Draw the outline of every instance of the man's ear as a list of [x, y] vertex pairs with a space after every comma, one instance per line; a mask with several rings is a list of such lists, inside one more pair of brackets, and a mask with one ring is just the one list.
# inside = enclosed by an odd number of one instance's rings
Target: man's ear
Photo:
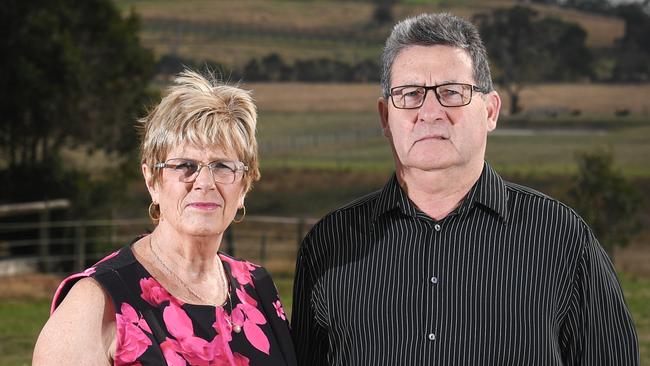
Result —
[[377, 102], [377, 106], [382, 128], [383, 134], [386, 138], [391, 136], [390, 129], [388, 122], [388, 101], [386, 98], [380, 97]]
[[153, 171], [146, 163], [141, 166], [143, 176], [152, 201], [152, 202], [159, 203], [158, 194], [153, 178]]
[[486, 101], [487, 119], [487, 127], [488, 131], [493, 131], [497, 127], [497, 123], [499, 115], [501, 104], [501, 100], [499, 94], [495, 91], [493, 91], [486, 95], [485, 103]]

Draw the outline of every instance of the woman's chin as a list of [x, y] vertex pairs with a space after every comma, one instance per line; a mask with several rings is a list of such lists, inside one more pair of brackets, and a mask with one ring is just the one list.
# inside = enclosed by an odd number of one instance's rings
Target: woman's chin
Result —
[[188, 236], [196, 236], [200, 237], [215, 236], [221, 235], [228, 227], [229, 223], [224, 223], [220, 221], [216, 221], [213, 219], [211, 220], [197, 220], [182, 226], [179, 230], [181, 234]]

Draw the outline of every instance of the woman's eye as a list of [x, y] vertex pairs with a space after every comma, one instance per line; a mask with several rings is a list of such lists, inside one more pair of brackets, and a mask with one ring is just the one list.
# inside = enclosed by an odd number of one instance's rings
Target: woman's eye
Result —
[[196, 171], [197, 167], [197, 166], [195, 163], [191, 162], [181, 162], [183, 163], [178, 164], [175, 169], [177, 170], [189, 172], [193, 172]]
[[216, 162], [212, 164], [211, 165], [211, 169], [215, 170], [216, 171], [229, 171], [231, 172], [235, 170], [235, 168], [224, 162]]

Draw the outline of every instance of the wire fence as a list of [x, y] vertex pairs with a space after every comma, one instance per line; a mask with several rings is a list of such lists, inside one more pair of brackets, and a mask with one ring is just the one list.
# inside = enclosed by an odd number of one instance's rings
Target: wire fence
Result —
[[[0, 275], [10, 275], [31, 272], [66, 274], [82, 270], [90, 266], [111, 252], [127, 244], [140, 235], [150, 232], [154, 226], [149, 219], [118, 220], [102, 220], [42, 221], [19, 223], [0, 223]], [[303, 218], [252, 216], [247, 218], [243, 223], [231, 225], [225, 234], [220, 250], [229, 254], [264, 266], [276, 275], [292, 275], [297, 251], [302, 238], [317, 220]]]
[[[336, 26], [312, 29], [300, 27], [293, 27], [286, 24], [277, 25], [261, 23], [257, 24], [232, 22], [227, 20], [209, 21], [190, 20], [152, 17], [146, 19], [143, 23], [144, 30], [152, 33], [166, 40], [170, 37], [183, 38], [190, 38], [188, 42], [197, 43], [204, 43], [215, 38], [226, 37], [251, 37], [256, 39], [313, 42], [334, 42], [360, 46], [382, 46], [386, 36], [386, 30], [360, 27], [344, 27]], [[195, 39], [199, 36], [204, 39]]]
[[364, 129], [354, 129], [342, 131], [311, 133], [293, 136], [276, 136], [271, 139], [260, 139], [259, 144], [260, 152], [264, 154], [270, 154], [307, 149], [316, 148], [322, 146], [329, 146], [365, 142], [374, 139], [384, 137], [380, 128], [366, 128]]

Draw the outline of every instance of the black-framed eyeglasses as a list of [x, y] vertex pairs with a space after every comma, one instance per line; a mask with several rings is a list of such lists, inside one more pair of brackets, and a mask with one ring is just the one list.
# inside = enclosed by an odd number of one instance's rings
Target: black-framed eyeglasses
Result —
[[203, 167], [208, 167], [215, 182], [226, 184], [231, 184], [240, 180], [243, 176], [244, 172], [248, 171], [248, 166], [238, 161], [225, 161], [219, 160], [204, 164], [196, 160], [181, 158], [174, 158], [166, 161], [154, 164], [154, 168], [166, 168], [173, 172], [178, 177], [181, 182], [188, 183], [194, 182]]
[[467, 105], [471, 102], [473, 92], [477, 92], [484, 93], [484, 91], [475, 85], [460, 83], [447, 83], [433, 86], [407, 85], [397, 86], [390, 89], [390, 97], [395, 108], [402, 109], [415, 109], [419, 108], [423, 105], [429, 90], [433, 91], [437, 99], [442, 106], [449, 107], [459, 107]]

